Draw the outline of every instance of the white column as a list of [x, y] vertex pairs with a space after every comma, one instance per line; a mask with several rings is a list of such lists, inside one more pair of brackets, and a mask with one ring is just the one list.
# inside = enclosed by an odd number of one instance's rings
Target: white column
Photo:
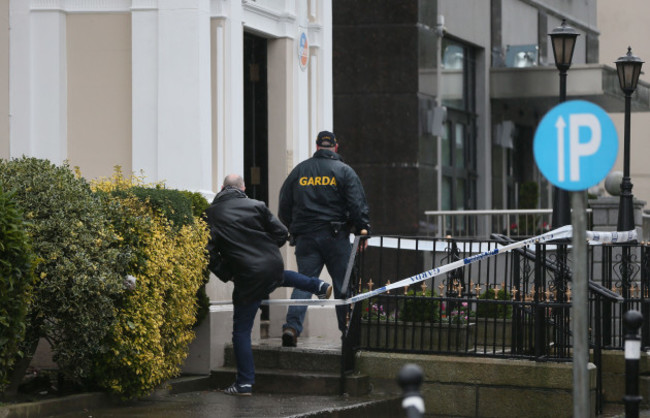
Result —
[[211, 153], [210, 40], [210, 0], [160, 0], [156, 3], [142, 2], [132, 8], [133, 60], [133, 171], [143, 170], [148, 180], [165, 182], [171, 188], [194, 190], [211, 190]]
[[57, 9], [30, 12], [29, 3], [12, 1], [11, 6], [11, 58], [10, 69], [11, 75], [10, 98], [11, 102], [10, 141], [10, 153], [13, 158], [25, 155], [48, 159], [58, 165], [67, 158], [67, 87], [65, 14]]
[[159, 0], [158, 32], [159, 36], [158, 66], [158, 177], [171, 187], [189, 189], [208, 189], [210, 185], [210, 149], [211, 145], [210, 88], [209, 0]]
[[158, 12], [156, 8], [134, 6], [131, 11], [132, 27], [132, 166], [134, 171], [138, 172], [142, 170], [147, 179], [153, 181], [160, 179], [158, 169], [158, 51], [159, 47], [158, 38]]
[[333, 31], [332, 12], [332, 0], [322, 0], [321, 7], [322, 42], [320, 46], [318, 67], [319, 71], [319, 80], [322, 91], [319, 98], [319, 112], [322, 116], [322, 126], [326, 129], [335, 129], [332, 131], [336, 134], [335, 126], [333, 128], [333, 51], [332, 47], [333, 43], [332, 36]]
[[18, 157], [25, 155], [31, 155], [32, 146], [31, 141], [31, 102], [30, 98], [32, 94], [31, 77], [31, 26], [31, 22], [29, 2], [23, 1], [10, 1], [10, 43], [9, 58], [10, 83], [9, 87], [10, 103], [10, 157]]
[[229, 18], [218, 18], [215, 34], [215, 75], [216, 85], [214, 90], [216, 107], [213, 112], [215, 120], [215, 151], [217, 175], [217, 183], [221, 183], [227, 174], [236, 173], [243, 175], [244, 149], [243, 88], [243, 14], [241, 2], [228, 2], [226, 14]]
[[[294, 101], [293, 114], [294, 150], [294, 162], [297, 163], [311, 157], [311, 143], [316, 140], [310, 136], [310, 129], [309, 74], [309, 68], [302, 70], [300, 67], [298, 54], [299, 32], [301, 29], [307, 33], [309, 32], [306, 24], [296, 31], [296, 35], [293, 40], [293, 50], [291, 56], [293, 80], [293, 91]], [[312, 39], [307, 39], [310, 43]]]

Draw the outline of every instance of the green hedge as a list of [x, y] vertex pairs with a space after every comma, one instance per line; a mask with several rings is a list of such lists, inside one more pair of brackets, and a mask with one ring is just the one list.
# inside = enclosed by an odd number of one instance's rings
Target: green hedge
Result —
[[28, 223], [27, 231], [32, 240], [34, 251], [40, 261], [36, 269], [39, 280], [35, 286], [29, 312], [29, 339], [26, 346], [41, 336], [47, 338], [53, 348], [53, 357], [64, 377], [77, 383], [92, 384], [95, 359], [107, 350], [107, 336], [116, 318], [115, 303], [124, 291], [125, 267], [130, 264], [130, 254], [122, 252], [117, 248], [118, 237], [114, 233], [107, 218], [104, 203], [91, 189], [84, 179], [75, 177], [67, 164], [58, 167], [46, 160], [24, 158], [0, 162], [0, 181], [13, 191], [17, 204], [22, 210]]
[[405, 295], [409, 297], [403, 299], [401, 308], [398, 316], [399, 320], [407, 322], [437, 322], [440, 318], [440, 301], [433, 299], [438, 296], [435, 291], [426, 290], [425, 292], [419, 291], [415, 291], [411, 289]]
[[[512, 305], [505, 304], [478, 302], [477, 305], [477, 309], [476, 313], [477, 317], [496, 318], [512, 318]], [[501, 288], [496, 295], [496, 300], [495, 297], [495, 293], [494, 289], [488, 289], [479, 295], [478, 300], [494, 300], [507, 301], [511, 300], [512, 295]]]
[[9, 381], [9, 373], [16, 359], [21, 353], [19, 346], [25, 334], [26, 325], [25, 321], [31, 292], [31, 287], [34, 280], [34, 269], [35, 259], [26, 230], [22, 215], [10, 195], [0, 189], [0, 392]]

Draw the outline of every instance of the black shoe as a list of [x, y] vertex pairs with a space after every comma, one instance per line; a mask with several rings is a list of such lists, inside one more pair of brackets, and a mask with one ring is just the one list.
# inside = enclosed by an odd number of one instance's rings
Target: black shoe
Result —
[[252, 384], [241, 384], [233, 383], [231, 386], [223, 390], [223, 392], [230, 395], [245, 396], [252, 396]]
[[285, 347], [296, 347], [297, 345], [297, 332], [292, 328], [285, 328], [283, 329], [282, 340], [282, 346]]
[[321, 282], [318, 293], [316, 294], [319, 299], [329, 299], [332, 293], [332, 286], [325, 282]]

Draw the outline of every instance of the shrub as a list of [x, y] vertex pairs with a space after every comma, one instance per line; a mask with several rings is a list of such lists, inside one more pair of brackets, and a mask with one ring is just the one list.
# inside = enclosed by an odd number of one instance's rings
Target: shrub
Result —
[[126, 398], [138, 397], [149, 393], [164, 381], [178, 374], [189, 344], [194, 336], [192, 329], [197, 309], [196, 294], [204, 279], [203, 273], [207, 264], [205, 249], [208, 237], [207, 229], [202, 220], [193, 217], [181, 226], [175, 225], [150, 204], [143, 204], [132, 187], [132, 182], [126, 180], [120, 175], [114, 175], [112, 179], [96, 183], [95, 188], [108, 193], [110, 216], [116, 231], [122, 236], [121, 246], [124, 250], [135, 255], [128, 267], [129, 273], [136, 277], [136, 284], [133, 290], [127, 294], [118, 310], [118, 321], [111, 331], [111, 348], [102, 358], [97, 367], [101, 385]]
[[40, 261], [35, 270], [39, 280], [35, 286], [29, 312], [28, 345], [43, 335], [51, 343], [53, 351], [53, 358], [66, 378], [78, 383], [88, 383], [96, 357], [107, 350], [106, 337], [115, 319], [114, 303], [123, 291], [123, 280], [129, 257], [116, 248], [117, 237], [111, 230], [102, 201], [94, 194], [84, 179], [75, 177], [67, 164], [57, 167], [45, 159], [23, 158], [0, 162], [0, 181], [12, 189], [17, 204], [22, 210], [28, 223], [27, 231], [32, 240], [33, 249]]
[[176, 227], [179, 228], [185, 225], [193, 223], [193, 217], [191, 201], [185, 194], [180, 191], [172, 189], [164, 189], [159, 186], [155, 188], [150, 188], [139, 186], [134, 186], [127, 190], [128, 193], [131, 193], [144, 202], [148, 202], [154, 210], [158, 211]]
[[26, 327], [25, 321], [30, 297], [31, 287], [34, 280], [34, 269], [35, 259], [26, 230], [22, 215], [10, 195], [0, 190], [0, 392], [9, 381], [8, 374], [12, 367], [16, 358], [20, 354], [19, 345], [24, 336]]
[[195, 217], [202, 217], [205, 211], [209, 206], [210, 204], [202, 194], [198, 192], [184, 191], [180, 192], [187, 197], [190, 201], [192, 213]]
[[424, 292], [420, 291], [409, 290], [406, 295], [408, 297], [403, 299], [401, 308], [399, 311], [398, 319], [407, 322], [437, 322], [440, 318], [439, 301], [433, 298], [437, 296], [435, 292], [428, 290]]
[[[512, 306], [507, 304], [477, 302], [477, 309], [476, 314], [478, 317], [497, 318], [512, 318]], [[495, 293], [494, 289], [488, 289], [479, 295], [478, 300], [495, 300]], [[511, 300], [511, 294], [502, 289], [500, 289], [496, 295], [497, 296], [496, 300], [507, 301]]]

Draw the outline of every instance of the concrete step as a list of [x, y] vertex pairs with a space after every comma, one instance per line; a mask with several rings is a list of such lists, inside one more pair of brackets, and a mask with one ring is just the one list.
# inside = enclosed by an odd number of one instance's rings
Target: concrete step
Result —
[[[254, 391], [262, 393], [287, 394], [322, 395], [335, 395], [340, 393], [340, 376], [334, 373], [316, 372], [302, 372], [294, 370], [268, 369], [264, 369], [256, 367]], [[213, 371], [212, 376], [213, 381], [217, 388], [222, 389], [227, 387], [234, 382], [236, 371], [235, 367], [224, 367]]]
[[[294, 347], [287, 347], [264, 345], [253, 345], [253, 357], [256, 368], [265, 369], [280, 369], [300, 371], [319, 372], [339, 372], [341, 367], [341, 355], [340, 350], [306, 348]], [[224, 367], [235, 367], [235, 360], [232, 344], [225, 346], [225, 350]]]

